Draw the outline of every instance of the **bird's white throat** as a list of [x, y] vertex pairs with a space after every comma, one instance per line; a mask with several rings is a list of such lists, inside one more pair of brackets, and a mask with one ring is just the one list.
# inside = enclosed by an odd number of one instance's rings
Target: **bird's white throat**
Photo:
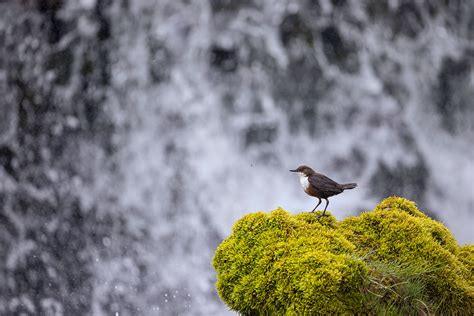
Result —
[[309, 185], [308, 177], [303, 173], [299, 172], [301, 187], [302, 185], [303, 189], [306, 189]]

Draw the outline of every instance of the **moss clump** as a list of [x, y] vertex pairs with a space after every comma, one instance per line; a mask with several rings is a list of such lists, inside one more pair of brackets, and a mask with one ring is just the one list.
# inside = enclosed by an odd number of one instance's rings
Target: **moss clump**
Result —
[[213, 262], [217, 275], [217, 289], [220, 296], [230, 308], [243, 314], [349, 314], [359, 313], [380, 314], [470, 314], [474, 313], [474, 246], [459, 246], [447, 228], [423, 214], [414, 203], [402, 198], [391, 197], [383, 201], [372, 211], [337, 222], [332, 215], [318, 219], [318, 214], [306, 213], [291, 215], [280, 208], [270, 213], [256, 213], [245, 216], [234, 225], [232, 233], [217, 249]]
[[458, 257], [464, 265], [468, 271], [468, 276], [469, 274], [468, 281], [470, 282], [470, 286], [474, 288], [474, 245], [470, 244], [461, 247], [459, 252]]
[[286, 312], [297, 314], [320, 312], [329, 313], [347, 313], [356, 307], [361, 310], [362, 293], [357, 290], [367, 273], [364, 263], [351, 255], [356, 248], [339, 232], [334, 229], [337, 220], [332, 216], [328, 216], [320, 223], [313, 214], [301, 214], [292, 216], [280, 208], [269, 214], [261, 213], [250, 214], [244, 217], [235, 224], [232, 235], [219, 246], [214, 259], [214, 266], [218, 272], [217, 288], [220, 295], [231, 308], [242, 313], [251, 314], [262, 312], [273, 314], [280, 314]]

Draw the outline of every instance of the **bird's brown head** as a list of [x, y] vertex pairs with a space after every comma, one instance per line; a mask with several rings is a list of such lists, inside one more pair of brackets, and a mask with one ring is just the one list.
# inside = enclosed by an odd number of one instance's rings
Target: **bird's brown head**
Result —
[[311, 168], [305, 165], [302, 165], [297, 168], [298, 169], [290, 170], [292, 172], [296, 172], [305, 174], [307, 176], [312, 174], [316, 172]]

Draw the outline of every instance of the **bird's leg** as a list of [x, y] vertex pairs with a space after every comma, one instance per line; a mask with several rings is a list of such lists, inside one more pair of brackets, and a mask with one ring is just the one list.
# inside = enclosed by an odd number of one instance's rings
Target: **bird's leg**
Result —
[[321, 217], [325, 215], [325, 212], [329, 204], [329, 200], [326, 198], [325, 197], [326, 203], [326, 205], [323, 212], [320, 216]]
[[320, 198], [318, 198], [319, 200], [319, 202], [311, 212], [314, 212], [321, 203], [322, 202]]

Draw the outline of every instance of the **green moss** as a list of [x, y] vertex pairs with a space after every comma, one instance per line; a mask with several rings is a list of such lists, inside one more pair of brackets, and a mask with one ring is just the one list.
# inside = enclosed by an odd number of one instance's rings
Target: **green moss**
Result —
[[[452, 235], [447, 228], [440, 223], [427, 217], [417, 209], [414, 203], [401, 198], [392, 197], [383, 201], [371, 212], [364, 213], [356, 217], [349, 217], [340, 223], [340, 229], [349, 241], [357, 245], [356, 254], [366, 256], [368, 264], [372, 262], [401, 265], [408, 271], [412, 270], [412, 275], [402, 271], [395, 271], [392, 279], [385, 278], [386, 285], [390, 286], [399, 282], [419, 282], [423, 298], [425, 304], [432, 310], [442, 314], [469, 310], [474, 311], [474, 288], [469, 284], [472, 277], [469, 273], [465, 263], [459, 254], [461, 249]], [[407, 296], [400, 295], [389, 300], [385, 295], [382, 299], [392, 304], [403, 306]], [[375, 268], [373, 273], [378, 273], [380, 269]]]
[[339, 222], [331, 215], [318, 219], [318, 213], [302, 213], [294, 216], [280, 208], [270, 213], [256, 213], [247, 215], [235, 223], [232, 233], [216, 250], [213, 265], [217, 273], [217, 289], [220, 296], [230, 308], [243, 314], [253, 315], [278, 314], [298, 315], [305, 314], [352, 314], [357, 313], [388, 314], [459, 313], [474, 313], [474, 245], [460, 247], [447, 228], [440, 223], [429, 218], [416, 208], [415, 203], [402, 198], [391, 197], [381, 202], [374, 210]]
[[474, 245], [470, 244], [461, 247], [458, 256], [459, 259], [467, 270], [468, 276], [468, 281], [470, 282], [470, 286], [474, 288]]

